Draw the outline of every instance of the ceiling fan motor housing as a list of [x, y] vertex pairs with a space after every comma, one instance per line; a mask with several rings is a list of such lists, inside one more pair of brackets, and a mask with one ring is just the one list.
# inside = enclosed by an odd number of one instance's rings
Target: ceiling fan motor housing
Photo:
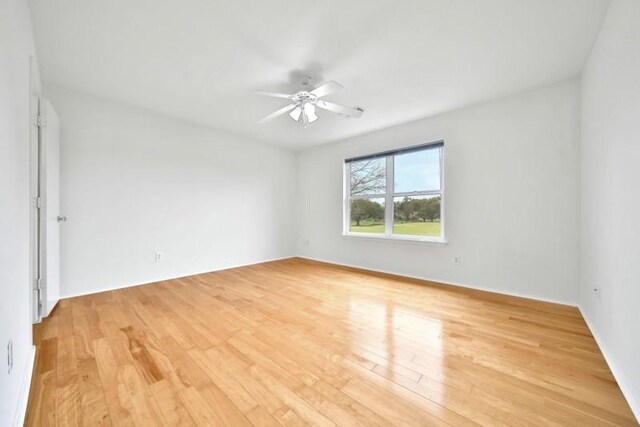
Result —
[[301, 91], [292, 96], [291, 100], [295, 103], [300, 103], [307, 102], [314, 103], [317, 101], [318, 97], [315, 95], [307, 91]]

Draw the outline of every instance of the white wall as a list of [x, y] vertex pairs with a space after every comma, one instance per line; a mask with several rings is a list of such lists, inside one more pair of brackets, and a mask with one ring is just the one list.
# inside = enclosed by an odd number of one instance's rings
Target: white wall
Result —
[[[0, 4], [0, 426], [11, 426], [16, 418], [21, 387], [27, 371], [31, 367], [29, 362], [32, 352], [30, 293], [30, 141], [30, 85], [29, 56], [34, 52], [29, 13], [25, 0], [3, 0]], [[9, 376], [7, 369], [7, 342], [13, 339], [14, 355], [14, 368]]]
[[[61, 231], [61, 292], [63, 297], [199, 273], [293, 255], [295, 234], [294, 203], [295, 156], [291, 151], [155, 114], [132, 107], [99, 99], [54, 86], [45, 86], [45, 93], [61, 117], [62, 129], [61, 162], [61, 210], [68, 218]], [[164, 253], [163, 262], [154, 262], [155, 251]]]
[[[578, 290], [578, 160], [579, 95], [577, 81], [570, 81], [365, 135], [299, 153], [298, 176], [298, 251], [302, 256], [513, 294], [577, 304]], [[448, 245], [342, 237], [342, 161], [347, 157], [433, 141], [445, 139], [446, 232]], [[453, 265], [453, 256], [462, 256], [461, 264]]]
[[[640, 2], [636, 0], [614, 0], [611, 4], [600, 34], [582, 77], [582, 121], [581, 238], [582, 246], [580, 307], [636, 415], [640, 419], [640, 300], [640, 21]], [[594, 288], [600, 289], [599, 296], [594, 292]]]

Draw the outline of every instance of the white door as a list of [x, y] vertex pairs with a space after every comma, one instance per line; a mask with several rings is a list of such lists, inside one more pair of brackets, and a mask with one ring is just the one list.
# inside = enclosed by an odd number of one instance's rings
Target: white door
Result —
[[60, 173], [59, 164], [60, 142], [60, 119], [48, 100], [41, 98], [40, 107], [39, 145], [40, 157], [40, 234], [40, 275], [41, 283], [40, 302], [41, 306], [40, 318], [48, 316], [59, 300], [60, 292], [60, 222], [66, 219], [60, 215], [59, 192], [59, 181]]
[[38, 123], [40, 96], [40, 80], [36, 58], [32, 56], [30, 58], [30, 74], [31, 78], [30, 93], [31, 94], [30, 105], [32, 125], [30, 130], [31, 196], [32, 200], [31, 213], [31, 239], [30, 243], [31, 253], [31, 272], [32, 294], [32, 319], [33, 323], [39, 322], [41, 318], [40, 308], [39, 269], [40, 262], [39, 237], [39, 210], [37, 206], [37, 202], [39, 194], [39, 161], [40, 157], [39, 148], [39, 133], [40, 129]]

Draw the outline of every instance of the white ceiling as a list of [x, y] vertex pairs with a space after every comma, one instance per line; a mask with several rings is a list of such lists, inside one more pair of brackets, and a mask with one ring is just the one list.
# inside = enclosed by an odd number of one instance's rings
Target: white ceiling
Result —
[[[298, 149], [387, 127], [510, 93], [575, 76], [582, 69], [610, 1], [606, 0], [187, 0], [30, 0], [43, 80], [174, 116]], [[351, 106], [358, 105], [366, 109], [361, 119], [346, 119], [323, 111], [319, 120], [305, 129], [286, 116], [260, 126], [255, 121], [285, 104], [286, 100], [260, 97], [251, 92], [258, 90], [294, 92], [298, 87], [291, 78], [300, 73], [311, 75], [317, 84], [328, 79], [340, 82], [345, 88], [325, 99]]]

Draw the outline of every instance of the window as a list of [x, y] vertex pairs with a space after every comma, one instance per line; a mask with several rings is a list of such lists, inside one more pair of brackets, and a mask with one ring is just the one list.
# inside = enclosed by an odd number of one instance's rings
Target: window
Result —
[[344, 234], [349, 235], [428, 241], [444, 241], [443, 216], [443, 142], [434, 143], [349, 159], [345, 160]]

